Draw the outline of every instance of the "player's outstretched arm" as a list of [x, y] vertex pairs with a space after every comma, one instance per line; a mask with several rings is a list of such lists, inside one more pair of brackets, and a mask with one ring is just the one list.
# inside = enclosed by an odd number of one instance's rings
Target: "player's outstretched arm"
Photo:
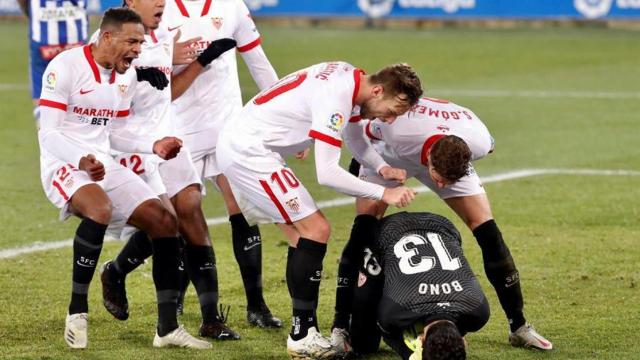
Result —
[[276, 72], [267, 57], [261, 45], [259, 45], [249, 50], [241, 52], [239, 52], [248, 68], [248, 69], [260, 91], [262, 91], [270, 87], [279, 80]]
[[212, 42], [200, 55], [181, 72], [172, 76], [172, 84], [171, 86], [172, 100], [175, 100], [183, 94], [200, 74], [203, 68], [205, 67], [224, 53], [237, 45], [234, 39], [224, 38]]
[[340, 167], [339, 163], [340, 157], [340, 148], [336, 146], [323, 141], [317, 140], [314, 147], [315, 153], [315, 161], [317, 177], [319, 184], [331, 187], [337, 191], [348, 195], [370, 199], [379, 200], [383, 198], [384, 187], [376, 184], [364, 181], [359, 179]]
[[390, 167], [373, 147], [370, 141], [366, 138], [364, 128], [367, 121], [365, 120], [361, 120], [357, 122], [349, 122], [345, 127], [343, 131], [343, 137], [348, 147], [357, 161], [369, 168], [374, 169], [379, 173], [383, 167]]

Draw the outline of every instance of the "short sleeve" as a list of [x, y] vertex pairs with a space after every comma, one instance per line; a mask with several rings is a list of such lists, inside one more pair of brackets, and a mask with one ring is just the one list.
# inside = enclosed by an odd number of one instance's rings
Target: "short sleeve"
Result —
[[46, 106], [56, 108], [65, 111], [68, 104], [72, 89], [73, 80], [71, 71], [69, 71], [69, 65], [65, 65], [64, 62], [66, 57], [60, 55], [51, 61], [44, 71], [42, 81], [42, 90], [40, 96], [40, 106]]
[[347, 123], [352, 110], [351, 101], [351, 93], [342, 89], [335, 89], [331, 86], [327, 86], [317, 94], [312, 102], [312, 123], [309, 134], [310, 137], [330, 144], [339, 147], [342, 145], [342, 132]]
[[236, 0], [236, 15], [237, 23], [233, 38], [237, 41], [237, 47], [239, 52], [246, 52], [260, 45], [261, 40], [260, 35], [248, 9], [242, 0]]

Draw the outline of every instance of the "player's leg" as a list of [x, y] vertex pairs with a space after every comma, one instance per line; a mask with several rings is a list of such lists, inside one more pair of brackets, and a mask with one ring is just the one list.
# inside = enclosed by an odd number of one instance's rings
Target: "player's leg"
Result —
[[[382, 293], [384, 283], [384, 279], [381, 275], [381, 269], [374, 257], [369, 252], [365, 258], [364, 266], [360, 267], [357, 284], [354, 288], [353, 305], [353, 310], [348, 334], [350, 342], [343, 345], [343, 350], [346, 355], [349, 351], [348, 346], [352, 346], [355, 353], [362, 355], [376, 352], [379, 348], [381, 337], [381, 331], [377, 324], [377, 316], [378, 306]], [[345, 334], [337, 329], [332, 332], [332, 344], [339, 344], [337, 340], [342, 338]]]
[[523, 299], [520, 282], [519, 273], [507, 245], [504, 241], [500, 230], [492, 215], [489, 201], [485, 192], [477, 195], [446, 198], [445, 202], [457, 213], [473, 233], [481, 249], [486, 275], [496, 291], [500, 303], [508, 319], [511, 333], [510, 342], [515, 346], [534, 347], [545, 350], [549, 350], [553, 347], [550, 342], [538, 334], [526, 321], [523, 311]]
[[262, 240], [258, 225], [249, 226], [234, 197], [228, 181], [222, 174], [215, 177], [216, 183], [223, 197], [231, 225], [234, 255], [239, 266], [247, 300], [247, 319], [250, 324], [260, 327], [273, 327], [278, 328], [282, 326], [282, 321], [272, 315], [263, 297], [262, 278]]
[[89, 286], [99, 259], [107, 226], [111, 218], [111, 202], [107, 195], [99, 185], [92, 183], [83, 186], [76, 190], [69, 203], [69, 210], [82, 218], [75, 235], [73, 245], [72, 291], [65, 328], [65, 340], [71, 348], [85, 348], [87, 344], [87, 330], [88, 294]]

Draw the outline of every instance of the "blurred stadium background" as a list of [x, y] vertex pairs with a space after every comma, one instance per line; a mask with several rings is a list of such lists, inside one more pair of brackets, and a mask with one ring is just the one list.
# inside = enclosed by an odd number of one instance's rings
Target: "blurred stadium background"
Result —
[[[412, 64], [422, 77], [427, 96], [449, 99], [472, 109], [486, 123], [497, 143], [496, 152], [475, 166], [488, 179], [486, 186], [496, 216], [521, 272], [527, 317], [555, 344], [555, 350], [547, 355], [508, 347], [505, 318], [483, 272], [478, 246], [459, 220], [432, 194], [421, 194], [409, 210], [437, 212], [451, 218], [462, 231], [465, 251], [492, 303], [492, 318], [484, 330], [469, 336], [469, 359], [640, 359], [640, 298], [638, 283], [640, 279], [640, 189], [640, 0], [304, 0], [246, 0], [261, 32], [266, 53], [280, 76], [317, 62], [340, 59], [372, 71], [388, 63], [402, 61]], [[70, 270], [70, 241], [78, 221], [57, 222], [57, 212], [45, 197], [39, 181], [38, 148], [28, 87], [27, 27], [15, 0], [0, 0], [0, 121], [0, 225], [0, 358], [53, 359], [86, 358], [106, 359], [189, 358], [245, 359], [250, 358], [285, 358], [286, 331], [261, 331], [249, 327], [244, 320], [244, 296], [220, 197], [211, 190], [204, 201], [219, 264], [221, 302], [233, 305], [229, 321], [244, 337], [239, 343], [216, 343], [212, 352], [180, 350], [158, 351], [151, 348], [156, 309], [149, 264], [127, 278], [132, 316], [126, 323], [116, 322], [102, 309], [99, 282], [94, 280], [90, 294], [91, 315], [89, 348], [79, 353], [68, 349], [62, 339]], [[319, 202], [323, 202], [334, 230], [324, 268], [319, 319], [325, 332], [331, 323], [337, 259], [348, 235], [355, 210], [339, 194], [316, 185], [312, 161], [289, 163]], [[287, 321], [290, 307], [284, 277], [286, 242], [273, 226], [263, 226], [265, 295], [274, 312]], [[190, 331], [197, 329], [199, 316], [195, 293], [191, 287], [182, 321]], [[257, 91], [244, 65], [239, 66], [245, 101]], [[94, 15], [121, 2], [90, 0], [89, 7]], [[113, 257], [122, 244], [114, 241], [106, 245], [100, 260]], [[386, 347], [375, 359], [395, 357]]]

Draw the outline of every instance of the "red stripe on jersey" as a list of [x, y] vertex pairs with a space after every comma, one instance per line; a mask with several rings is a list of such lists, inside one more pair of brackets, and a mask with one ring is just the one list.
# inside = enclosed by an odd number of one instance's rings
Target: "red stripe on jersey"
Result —
[[310, 137], [324, 142], [337, 147], [341, 147], [342, 141], [338, 139], [336, 139], [330, 136], [314, 130], [310, 130], [308, 135]]
[[101, 80], [98, 68], [96, 63], [91, 53], [91, 44], [84, 46], [83, 50], [86, 58], [92, 70], [96, 82], [101, 83]]
[[257, 39], [245, 45], [236, 48], [240, 52], [246, 52], [256, 47], [261, 44], [261, 39], [259, 36]]
[[212, 0], [206, 0], [201, 13], [201, 17], [202, 17], [208, 14], [209, 10], [211, 6]]
[[445, 136], [446, 135], [440, 134], [436, 135], [434, 135], [428, 138], [425, 142], [422, 148], [421, 155], [421, 163], [426, 166], [428, 165], [428, 157], [430, 150], [434, 143]]
[[367, 136], [371, 139], [376, 140], [381, 140], [381, 139], [373, 135], [370, 128], [371, 124], [370, 122], [366, 124], [365, 128], [365, 132]]
[[356, 115], [352, 116], [348, 121], [353, 123], [361, 121], [362, 119], [360, 115]]
[[130, 112], [130, 110], [128, 109], [126, 110], [121, 110], [117, 111], [116, 116], [117, 117], [124, 117], [129, 116]]
[[182, 16], [186, 17], [190, 17], [188, 12], [182, 0], [175, 0], [175, 2]]
[[267, 182], [263, 180], [259, 180], [260, 183], [267, 194], [276, 207], [287, 224], [292, 224], [292, 222], [289, 216], [286, 211], [273, 192]]
[[156, 36], [154, 31], [152, 30], [151, 29], [150, 34], [149, 34], [151, 38], [154, 43], [157, 43], [158, 41], [157, 37]]
[[353, 93], [352, 98], [352, 107], [355, 106], [355, 101], [359, 91], [360, 85], [360, 76], [361, 74], [365, 74], [364, 70], [356, 68], [353, 72], [354, 80], [355, 84]]
[[58, 190], [60, 194], [66, 202], [67, 200], [68, 202], [69, 198], [62, 188], [60, 184], [56, 181], [54, 180], [52, 184]]
[[116, 78], [116, 73], [115, 66], [110, 75], [109, 81], [109, 84], [113, 84], [115, 82]]
[[45, 106], [54, 108], [64, 111], [68, 110], [67, 109], [67, 105], [62, 103], [44, 99], [40, 99], [39, 101], [39, 105], [41, 106]]
[[445, 104], [451, 103], [449, 102], [451, 101], [439, 99], [427, 97], [423, 97], [422, 99], [433, 102]]

